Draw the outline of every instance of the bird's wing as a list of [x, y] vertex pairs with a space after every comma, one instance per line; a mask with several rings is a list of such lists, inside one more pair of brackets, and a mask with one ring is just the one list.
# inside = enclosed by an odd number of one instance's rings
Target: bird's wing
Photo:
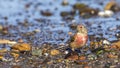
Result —
[[74, 42], [77, 35], [75, 33], [73, 37], [72, 35], [70, 38], [70, 42]]

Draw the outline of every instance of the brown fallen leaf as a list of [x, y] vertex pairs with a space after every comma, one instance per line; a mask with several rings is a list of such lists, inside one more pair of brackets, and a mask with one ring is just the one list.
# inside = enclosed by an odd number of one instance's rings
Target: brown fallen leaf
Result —
[[23, 51], [30, 51], [31, 49], [31, 45], [27, 43], [20, 43], [13, 45], [11, 48], [14, 50], [19, 50], [20, 52]]

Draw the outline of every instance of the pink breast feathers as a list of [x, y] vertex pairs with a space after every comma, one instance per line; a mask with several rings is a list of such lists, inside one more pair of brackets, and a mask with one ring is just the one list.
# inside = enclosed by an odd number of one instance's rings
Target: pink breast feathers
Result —
[[84, 34], [79, 34], [75, 35], [75, 41], [77, 45], [85, 45], [88, 39], [88, 36]]

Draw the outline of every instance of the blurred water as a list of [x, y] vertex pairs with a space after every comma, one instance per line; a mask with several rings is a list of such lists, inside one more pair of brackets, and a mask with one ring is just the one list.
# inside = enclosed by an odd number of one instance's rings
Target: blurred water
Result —
[[[19, 21], [20, 22], [24, 22], [25, 18], [26, 19], [31, 23], [36, 25], [29, 27], [29, 31], [26, 27], [26, 29], [21, 26], [20, 27], [20, 31], [23, 32], [29, 32], [37, 28], [41, 30], [41, 32], [37, 34], [35, 39], [34, 40], [41, 43], [41, 41], [55, 43], [62, 43], [66, 42], [69, 38], [68, 33], [70, 31], [70, 27], [69, 29], [68, 25], [73, 22], [71, 22], [63, 21], [60, 15], [60, 12], [63, 11], [70, 11], [72, 7], [71, 6], [77, 2], [83, 3], [88, 5], [90, 7], [94, 8], [98, 8], [102, 11], [107, 2], [109, 2], [109, 0], [98, 0], [100, 1], [94, 0], [69, 0], [69, 5], [67, 6], [61, 6], [62, 0], [29, 0], [0, 0], [0, 23], [2, 24], [9, 23], [7, 24], [17, 25]], [[116, 29], [117, 30], [112, 30], [113, 29], [120, 25], [120, 21], [115, 19], [117, 18], [115, 17], [119, 17], [119, 12], [118, 14], [114, 14], [114, 16], [107, 18], [95, 17], [87, 19], [83, 19], [81, 18], [77, 15], [74, 17], [76, 22], [84, 24], [88, 28], [89, 34], [96, 34], [100, 32], [102, 32], [105, 38], [109, 39], [110, 40], [116, 40], [115, 36], [114, 36], [116, 31], [119, 31]], [[47, 10], [52, 12], [53, 14], [52, 16], [48, 17], [42, 16], [40, 13], [41, 10]], [[34, 20], [36, 19], [42, 19], [51, 20], [51, 22], [48, 21], [44, 22], [39, 22]], [[60, 35], [60, 37], [62, 36], [66, 38], [62, 41], [58, 40], [56, 41], [57, 37], [58, 39]], [[98, 31], [97, 27], [98, 25], [102, 26], [102, 31]], [[92, 23], [91, 26], [87, 26], [85, 22]], [[63, 31], [63, 36], [62, 34], [58, 34], [58, 31]], [[8, 17], [8, 20], [4, 20], [3, 16], [4, 17]], [[30, 6], [29, 8], [24, 7], [27, 5], [31, 5]], [[102, 5], [98, 4], [101, 2], [104, 4]], [[109, 29], [111, 29], [111, 31], [109, 33], [108, 30]], [[49, 34], [49, 32], [50, 31], [53, 33], [51, 34]], [[90, 29], [93, 27], [97, 29]], [[108, 31], [108, 35], [106, 35], [106, 31], [107, 33]], [[61, 23], [65, 25], [64, 26], [62, 25], [61, 24]], [[42, 40], [38, 40], [41, 38], [42, 38]], [[111, 35], [112, 33], [112, 37], [110, 37]], [[57, 9], [57, 10], [54, 9], [58, 8]], [[53, 25], [54, 27], [54, 28], [52, 27]], [[48, 33], [49, 35], [48, 37]], [[91, 31], [93, 32], [90, 32]]]

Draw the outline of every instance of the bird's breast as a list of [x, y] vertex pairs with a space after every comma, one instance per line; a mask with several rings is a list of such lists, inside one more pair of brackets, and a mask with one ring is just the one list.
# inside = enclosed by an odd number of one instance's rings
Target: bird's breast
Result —
[[81, 34], [79, 33], [75, 35], [75, 39], [74, 43], [75, 41], [77, 45], [82, 45], [83, 43], [83, 45], [87, 42], [88, 36], [85, 34]]

